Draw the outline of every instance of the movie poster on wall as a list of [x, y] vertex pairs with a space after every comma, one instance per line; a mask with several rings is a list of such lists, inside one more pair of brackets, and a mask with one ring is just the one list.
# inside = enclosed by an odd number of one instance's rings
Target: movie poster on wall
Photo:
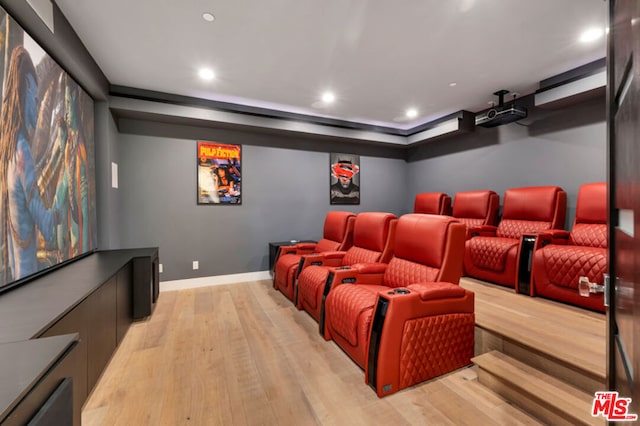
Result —
[[3, 94], [0, 109], [0, 233], [0, 291], [7, 289], [45, 270], [97, 249], [97, 234], [95, 200], [94, 127], [93, 100], [24, 30], [5, 10], [0, 8], [0, 86]]
[[213, 142], [197, 141], [198, 168], [197, 181], [197, 190], [198, 204], [241, 204], [242, 196], [241, 165], [241, 145], [224, 144]]
[[360, 159], [359, 155], [348, 154], [330, 153], [330, 204], [343, 204], [360, 205]]

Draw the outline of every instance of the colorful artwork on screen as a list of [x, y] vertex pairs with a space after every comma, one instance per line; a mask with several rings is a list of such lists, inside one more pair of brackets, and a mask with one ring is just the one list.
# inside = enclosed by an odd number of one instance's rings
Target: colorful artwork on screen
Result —
[[197, 153], [198, 173], [197, 177], [198, 185], [197, 192], [198, 204], [241, 204], [242, 198], [241, 159], [242, 150], [240, 145], [225, 144], [199, 141], [197, 145]]
[[0, 275], [0, 288], [6, 288], [37, 273], [94, 250], [97, 244], [95, 207], [94, 122], [93, 100], [4, 10], [0, 9], [0, 84], [2, 88], [2, 102], [0, 107], [0, 249], [2, 260]]

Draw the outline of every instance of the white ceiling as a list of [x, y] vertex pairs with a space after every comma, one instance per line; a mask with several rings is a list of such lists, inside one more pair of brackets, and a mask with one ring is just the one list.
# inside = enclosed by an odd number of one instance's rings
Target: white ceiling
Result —
[[[602, 0], [296, 0], [55, 0], [111, 84], [220, 101], [225, 101], [401, 128], [409, 128], [462, 109], [477, 111], [487, 108], [495, 90], [505, 89], [526, 95], [535, 91], [540, 81], [606, 56], [605, 37], [591, 44], [579, 43], [578, 38], [587, 27], [605, 28], [608, 3]], [[332, 90], [338, 99], [331, 107], [316, 107], [324, 90]], [[214, 69], [218, 78], [206, 83], [197, 77], [198, 69], [205, 66]], [[405, 110], [410, 106], [420, 111], [418, 117], [410, 122], [402, 121]], [[213, 13], [216, 19], [211, 24], [202, 18], [203, 11]]]

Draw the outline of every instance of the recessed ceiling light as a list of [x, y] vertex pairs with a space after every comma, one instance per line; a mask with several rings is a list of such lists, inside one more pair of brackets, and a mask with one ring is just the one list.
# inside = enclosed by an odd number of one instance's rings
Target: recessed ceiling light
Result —
[[326, 92], [322, 94], [322, 101], [326, 103], [333, 103], [335, 100], [335, 95], [331, 92]]
[[208, 22], [212, 22], [215, 20], [215, 16], [212, 14], [208, 12], [206, 12], [202, 14], [202, 18], [206, 21]]
[[418, 111], [414, 108], [409, 108], [405, 113], [405, 115], [409, 118], [413, 118], [417, 117], [418, 113]]
[[452, 82], [450, 83], [449, 84], [450, 87], [454, 87], [458, 84], [456, 82]]
[[215, 79], [215, 75], [214, 71], [208, 68], [201, 68], [198, 73], [201, 79], [208, 81]]
[[586, 43], [594, 41], [598, 39], [603, 35], [604, 31], [600, 28], [590, 28], [582, 33], [580, 36], [579, 40], [584, 43]]

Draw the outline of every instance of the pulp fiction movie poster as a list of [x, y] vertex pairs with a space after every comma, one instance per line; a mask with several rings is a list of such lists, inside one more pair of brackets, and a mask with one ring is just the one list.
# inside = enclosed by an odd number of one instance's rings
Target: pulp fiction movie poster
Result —
[[198, 204], [241, 204], [242, 197], [241, 184], [241, 145], [235, 145], [198, 141], [197, 146], [198, 176], [197, 180], [198, 188]]

